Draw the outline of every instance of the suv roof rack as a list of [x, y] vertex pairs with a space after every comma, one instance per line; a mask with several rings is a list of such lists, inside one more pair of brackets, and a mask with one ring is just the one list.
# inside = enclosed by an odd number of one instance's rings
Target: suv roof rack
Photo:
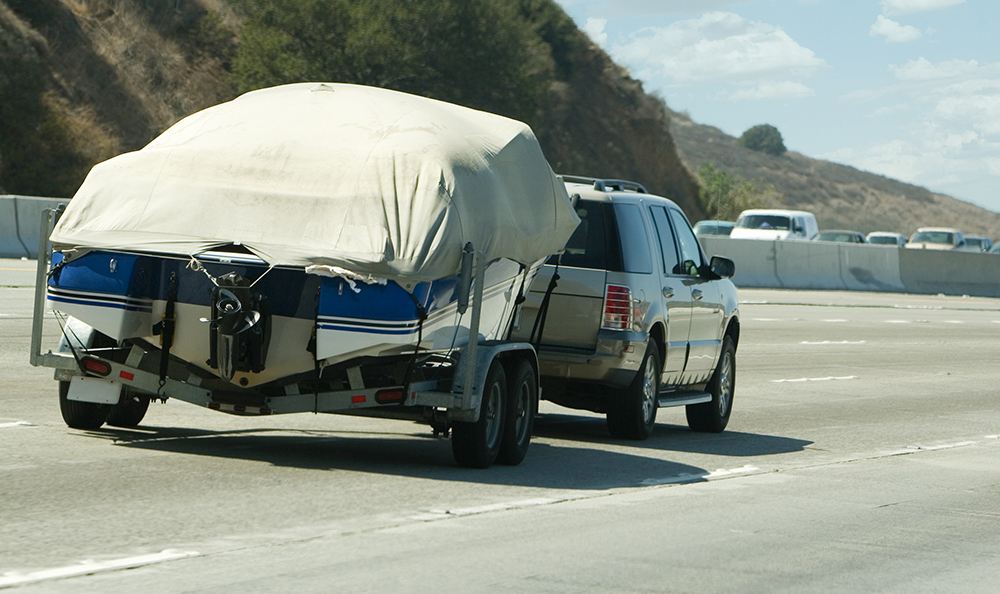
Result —
[[588, 184], [592, 183], [595, 190], [604, 192], [609, 191], [632, 191], [645, 194], [648, 193], [644, 186], [636, 182], [614, 179], [598, 179], [589, 177], [566, 175], [561, 175], [562, 179], [566, 182]]

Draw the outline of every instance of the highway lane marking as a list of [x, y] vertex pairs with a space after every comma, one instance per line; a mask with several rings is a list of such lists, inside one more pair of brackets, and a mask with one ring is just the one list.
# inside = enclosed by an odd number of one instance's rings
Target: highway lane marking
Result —
[[15, 427], [22, 426], [36, 426], [30, 422], [22, 421], [16, 421], [12, 422], [0, 423], [0, 429]]
[[831, 345], [854, 344], [864, 344], [868, 341], [863, 340], [859, 341], [848, 341], [820, 341], [816, 342], [808, 341], [803, 341], [799, 344], [810, 345]]
[[167, 549], [159, 553], [138, 556], [99, 562], [91, 560], [87, 560], [75, 565], [38, 571], [25, 574], [14, 572], [8, 572], [0, 576], [0, 588], [8, 588], [37, 582], [76, 577], [110, 571], [125, 569], [131, 569], [152, 564], [181, 559], [201, 555], [197, 552]]
[[802, 382], [825, 381], [852, 380], [860, 378], [857, 376], [848, 376], [834, 377], [815, 378], [782, 379], [775, 380], [771, 380], [772, 383], [795, 383]]
[[949, 324], [965, 324], [965, 322], [960, 320], [946, 320], [948, 321], [944, 321], [944, 323]]
[[850, 320], [844, 319], [828, 319], [824, 320], [820, 320], [823, 322], [828, 323], [845, 323], [849, 321]]
[[672, 484], [679, 484], [708, 481], [723, 478], [760, 472], [760, 468], [748, 464], [742, 467], [731, 469], [718, 469], [712, 472], [700, 473], [682, 473], [668, 477], [656, 478], [649, 478], [639, 482], [643, 486], [652, 486]]

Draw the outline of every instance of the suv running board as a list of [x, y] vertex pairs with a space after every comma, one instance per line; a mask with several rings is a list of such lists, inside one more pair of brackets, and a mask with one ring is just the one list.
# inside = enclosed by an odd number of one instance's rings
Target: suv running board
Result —
[[658, 404], [659, 408], [689, 405], [711, 402], [713, 396], [709, 393], [704, 391], [691, 390], [689, 391], [674, 391], [660, 394], [658, 398]]

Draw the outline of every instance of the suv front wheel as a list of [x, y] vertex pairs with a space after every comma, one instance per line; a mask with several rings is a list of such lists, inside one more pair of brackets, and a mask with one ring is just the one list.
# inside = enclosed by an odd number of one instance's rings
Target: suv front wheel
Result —
[[726, 336], [723, 341], [720, 357], [715, 371], [707, 386], [707, 390], [712, 396], [712, 401], [700, 404], [686, 406], [686, 414], [689, 426], [693, 431], [720, 433], [726, 428], [732, 409], [736, 375], [736, 360], [734, 343], [730, 337]]
[[656, 343], [650, 339], [641, 366], [631, 384], [619, 394], [613, 395], [607, 411], [607, 422], [609, 431], [613, 437], [636, 440], [645, 440], [652, 434], [656, 416], [659, 387], [660, 366], [658, 349]]

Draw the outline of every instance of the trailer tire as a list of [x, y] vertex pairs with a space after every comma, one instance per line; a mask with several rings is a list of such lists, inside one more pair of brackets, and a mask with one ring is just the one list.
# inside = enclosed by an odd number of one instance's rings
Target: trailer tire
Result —
[[616, 438], [635, 440], [645, 440], [651, 435], [654, 427], [658, 403], [660, 368], [659, 355], [656, 343], [650, 339], [640, 367], [630, 385], [619, 393], [613, 394], [607, 410], [607, 423], [610, 434]]
[[524, 460], [529, 447], [533, 426], [538, 404], [538, 390], [535, 369], [528, 361], [522, 359], [515, 361], [513, 377], [514, 381], [510, 384], [507, 400], [505, 424], [497, 462], [504, 465], [518, 465]]
[[109, 425], [119, 427], [135, 427], [142, 421], [150, 403], [150, 399], [148, 395], [142, 394], [126, 386], [123, 386], [118, 404], [111, 406], [106, 422]]
[[712, 401], [700, 404], [686, 406], [686, 415], [690, 429], [699, 432], [719, 433], [725, 430], [731, 415], [735, 388], [736, 370], [736, 360], [735, 347], [731, 338], [725, 336], [716, 369], [706, 387], [707, 391], [712, 395]]
[[504, 433], [504, 424], [508, 395], [506, 375], [500, 361], [494, 360], [489, 369], [484, 387], [479, 418], [474, 422], [454, 422], [452, 429], [452, 447], [454, 458], [460, 466], [474, 468], [487, 468], [493, 464], [499, 453]]
[[90, 430], [100, 428], [105, 422], [111, 409], [109, 405], [77, 401], [68, 399], [70, 381], [59, 381], [59, 400], [62, 417], [67, 426], [76, 429]]

